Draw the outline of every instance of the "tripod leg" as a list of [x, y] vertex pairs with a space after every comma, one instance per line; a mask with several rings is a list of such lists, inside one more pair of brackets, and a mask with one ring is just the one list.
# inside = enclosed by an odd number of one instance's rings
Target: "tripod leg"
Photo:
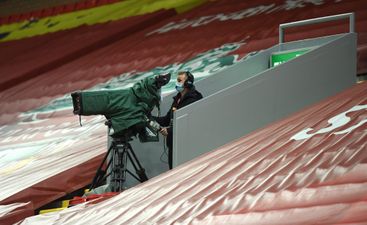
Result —
[[116, 149], [114, 148], [112, 153], [111, 160], [111, 173], [110, 184], [108, 184], [110, 187], [111, 191], [115, 192], [116, 190]]
[[112, 175], [111, 184], [111, 190], [117, 192], [123, 191], [124, 190], [124, 186], [126, 179], [126, 175], [127, 167], [126, 169], [127, 161], [127, 152], [124, 145], [117, 144], [113, 156], [112, 168], [111, 171]]
[[[103, 179], [104, 175], [107, 172], [103, 170], [102, 169], [102, 168], [107, 159], [107, 158], [111, 151], [113, 147], [113, 145], [111, 145], [104, 157], [104, 158], [101, 163], [93, 179], [92, 183], [90, 187], [90, 190], [98, 186]], [[108, 169], [108, 164], [107, 167]]]
[[[110, 172], [111, 180], [109, 184], [110, 189], [115, 192], [119, 192], [124, 190], [124, 185], [127, 179], [127, 173], [128, 173], [137, 180], [141, 182], [148, 180], [145, 170], [141, 165], [130, 144], [125, 142], [121, 142], [113, 145], [111, 160], [109, 163], [111, 166]], [[136, 176], [127, 168], [129, 159], [135, 170]]]
[[121, 173], [120, 173], [122, 177], [120, 178], [122, 178], [120, 184], [120, 191], [124, 190], [124, 189], [123, 185], [125, 184], [127, 176], [127, 155], [128, 153], [125, 145], [124, 144], [122, 152], [121, 165]]
[[138, 175], [140, 179], [140, 180], [138, 181], [143, 182], [148, 180], [147, 174], [146, 176], [145, 170], [141, 165], [139, 161], [130, 144], [127, 144], [126, 149], [127, 147], [127, 156], [128, 156], [130, 161], [133, 166], [136, 173]]

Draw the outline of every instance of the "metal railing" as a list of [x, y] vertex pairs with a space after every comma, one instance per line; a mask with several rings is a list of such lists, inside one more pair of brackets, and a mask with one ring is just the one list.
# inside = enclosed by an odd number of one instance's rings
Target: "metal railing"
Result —
[[349, 18], [349, 32], [354, 34], [355, 30], [355, 17], [354, 13], [344, 13], [346, 14], [341, 14], [323, 17], [316, 18], [299, 21], [281, 24], [279, 26], [279, 44], [284, 43], [284, 32], [285, 28], [295, 27], [307, 25], [320, 23], [338, 20]]

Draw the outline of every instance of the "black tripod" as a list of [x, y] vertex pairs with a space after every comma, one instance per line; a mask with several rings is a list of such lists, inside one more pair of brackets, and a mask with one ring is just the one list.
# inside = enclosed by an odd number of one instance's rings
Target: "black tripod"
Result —
[[[119, 192], [124, 190], [123, 186], [126, 180], [126, 174], [128, 173], [137, 180], [141, 182], [148, 180], [145, 170], [141, 165], [129, 142], [132, 140], [130, 135], [126, 135], [123, 137], [112, 137], [112, 142], [103, 160], [98, 169], [91, 185], [90, 190], [100, 185], [110, 176], [110, 183], [108, 183], [112, 192]], [[128, 169], [127, 166], [128, 161], [130, 161], [135, 171], [135, 174]], [[106, 170], [103, 170], [103, 165], [107, 162]], [[108, 156], [111, 154], [110, 159]], [[106, 125], [110, 125], [107, 122]]]

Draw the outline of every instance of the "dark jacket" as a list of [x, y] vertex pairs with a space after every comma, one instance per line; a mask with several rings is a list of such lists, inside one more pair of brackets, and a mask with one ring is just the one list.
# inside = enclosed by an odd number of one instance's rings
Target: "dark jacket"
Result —
[[173, 108], [179, 109], [184, 107], [190, 104], [203, 98], [202, 94], [193, 88], [192, 88], [182, 97], [181, 98], [181, 93], [179, 93], [174, 97], [173, 98], [173, 102], [170, 109], [165, 116], [161, 117], [154, 117], [154, 118], [160, 125], [164, 127], [168, 127], [167, 129], [168, 135], [166, 140], [166, 144], [168, 148], [168, 160], [169, 168], [172, 169], [172, 160], [173, 162], [172, 149], [173, 140], [172, 131], [172, 126], [171, 121], [173, 117]]
[[173, 102], [170, 109], [165, 116], [161, 117], [157, 117], [155, 118], [158, 123], [162, 126], [165, 127], [170, 127], [171, 125], [171, 121], [173, 118], [173, 108], [179, 109], [184, 107], [190, 104], [203, 98], [202, 94], [199, 92], [194, 88], [191, 88], [181, 99], [181, 93], [179, 93], [175, 96], [173, 98]]

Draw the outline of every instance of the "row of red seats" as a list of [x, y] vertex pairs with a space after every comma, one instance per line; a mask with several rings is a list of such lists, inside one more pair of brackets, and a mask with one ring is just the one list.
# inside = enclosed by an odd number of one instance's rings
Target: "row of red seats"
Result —
[[[356, 2], [362, 5], [365, 0], [361, 0], [339, 4], [326, 4], [322, 7], [311, 7], [295, 9], [286, 14], [282, 11], [271, 14], [261, 14], [240, 20], [215, 21], [198, 27], [188, 27], [161, 34], [146, 36], [150, 32], [171, 22], [195, 19], [205, 15], [228, 14], [236, 10], [249, 8], [248, 3], [237, 0], [223, 0], [203, 6], [186, 13], [177, 15], [146, 30], [140, 29], [138, 33], [118, 39], [114, 39], [114, 43], [99, 48], [73, 60], [68, 60], [64, 65], [51, 70], [46, 66], [59, 59], [74, 52], [75, 46], [82, 47], [89, 43], [89, 39], [102, 35], [106, 35], [108, 24], [101, 25], [104, 31], [100, 34], [90, 34], [82, 28], [78, 28], [74, 33], [70, 33], [63, 38], [56, 39], [26, 52], [20, 52], [24, 48], [19, 48], [20, 55], [8, 59], [4, 57], [0, 63], [3, 84], [2, 88], [7, 90], [0, 92], [0, 103], [5, 106], [0, 109], [0, 114], [4, 115], [28, 110], [38, 106], [57, 96], [77, 90], [89, 88], [95, 85], [106, 81], [117, 75], [133, 71], [148, 71], [158, 66], [164, 66], [186, 61], [200, 53], [216, 48], [227, 43], [240, 42], [245, 43], [242, 47], [231, 53], [243, 56], [251, 52], [267, 48], [277, 43], [278, 39], [278, 28], [279, 24], [286, 22], [352, 11], [356, 12], [357, 23], [356, 27], [359, 33], [359, 46], [366, 46], [367, 38], [365, 25], [367, 21], [366, 7], [355, 8]], [[287, 40], [297, 40], [307, 37], [315, 37], [343, 32], [344, 23], [331, 26], [323, 25], [313, 30], [303, 31], [299, 33], [291, 32], [287, 33]], [[110, 24], [112, 30], [125, 25], [114, 22]], [[15, 77], [22, 78], [22, 83], [16, 82]], [[12, 54], [9, 48], [4, 56]], [[85, 39], [77, 36], [86, 34]], [[70, 40], [79, 40], [76, 44]], [[39, 68], [44, 68], [41, 74]], [[266, 26], [265, 30], [262, 26]], [[362, 62], [366, 60], [358, 60]]]
[[71, 4], [52, 7], [53, 8], [47, 8], [30, 12], [27, 12], [19, 14], [12, 15], [4, 17], [0, 17], [0, 25], [9, 24], [17, 22], [25, 21], [26, 20], [30, 20], [34, 18], [38, 18], [38, 19], [46, 17], [53, 16], [65, 13], [82, 10], [108, 4], [114, 3], [120, 1], [118, 0], [87, 0], [85, 1], [79, 2]]
[[[53, 69], [73, 61], [81, 57], [129, 36], [144, 29], [170, 17], [177, 13], [173, 10], [162, 10], [157, 12], [138, 16], [131, 17], [116, 21], [88, 26], [83, 26], [72, 29], [55, 32], [15, 41], [0, 43], [0, 52], [5, 53], [0, 55], [0, 90], [4, 90]], [[0, 102], [2, 98], [0, 92]]]

